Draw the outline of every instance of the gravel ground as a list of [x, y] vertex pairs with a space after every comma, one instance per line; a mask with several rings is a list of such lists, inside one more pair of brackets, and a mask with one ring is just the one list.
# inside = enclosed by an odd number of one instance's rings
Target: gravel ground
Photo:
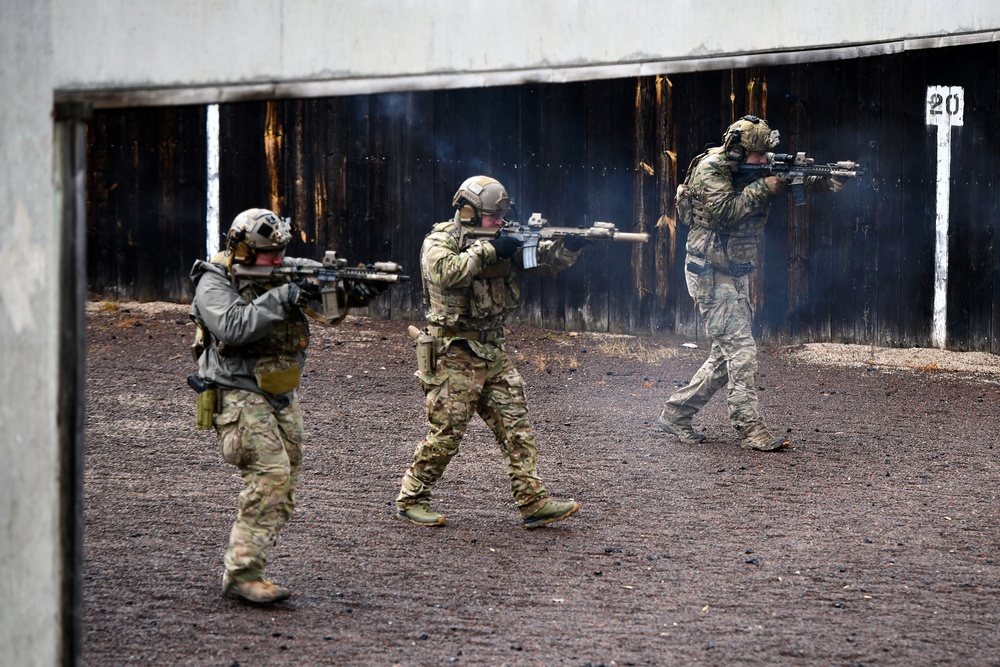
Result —
[[793, 347], [788, 350], [798, 359], [806, 363], [850, 367], [878, 367], [886, 369], [901, 369], [925, 372], [950, 372], [980, 376], [1000, 376], [1000, 357], [983, 352], [958, 352], [946, 350], [925, 348], [886, 348], [862, 345], [825, 343], [813, 343]]
[[524, 379], [540, 448], [539, 471], [553, 495], [580, 500], [581, 510], [568, 520], [534, 532], [521, 529], [494, 442], [482, 422], [475, 422], [435, 493], [435, 507], [449, 517], [443, 529], [423, 529], [397, 520], [392, 509], [399, 479], [426, 427], [406, 323], [351, 316], [335, 329], [316, 328], [301, 393], [307, 440], [296, 514], [281, 534], [268, 568], [271, 576], [296, 592], [287, 603], [257, 608], [219, 597], [222, 557], [242, 481], [222, 460], [212, 434], [194, 430], [193, 394], [186, 386], [192, 330], [184, 306], [168, 304], [88, 304], [87, 447], [85, 476], [84, 665], [573, 665], [1000, 665], [999, 453], [994, 434], [1000, 413], [996, 359], [986, 354], [809, 344], [761, 350], [759, 382], [762, 411], [773, 430], [787, 434], [793, 444], [778, 454], [742, 451], [718, 396], [699, 414], [695, 424], [710, 437], [704, 445], [684, 446], [654, 427], [661, 403], [698, 368], [708, 351], [675, 340], [565, 333], [515, 326], [507, 340]]

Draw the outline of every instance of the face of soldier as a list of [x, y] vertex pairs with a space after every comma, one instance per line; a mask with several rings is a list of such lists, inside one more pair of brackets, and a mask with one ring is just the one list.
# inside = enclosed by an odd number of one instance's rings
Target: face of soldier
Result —
[[256, 260], [255, 264], [259, 266], [281, 266], [283, 261], [284, 248], [279, 250], [259, 251], [256, 254]]
[[483, 228], [484, 227], [490, 228], [501, 227], [503, 224], [503, 213], [498, 213], [494, 214], [484, 212], [481, 218]]
[[754, 164], [758, 165], [762, 164], [766, 164], [767, 159], [766, 152], [762, 151], [753, 151], [748, 154], [746, 160], [746, 164]]

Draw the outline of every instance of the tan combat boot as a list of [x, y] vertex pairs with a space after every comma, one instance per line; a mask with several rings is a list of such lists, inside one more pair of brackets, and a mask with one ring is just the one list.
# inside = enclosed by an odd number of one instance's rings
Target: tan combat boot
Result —
[[420, 503], [406, 509], [398, 508], [398, 517], [402, 519], [418, 525], [432, 527], [445, 525], [446, 521], [444, 516], [431, 509], [428, 503]]
[[745, 449], [760, 451], [774, 451], [782, 449], [786, 447], [791, 443], [787, 438], [774, 438], [762, 422], [756, 422], [743, 426], [736, 427], [741, 437], [741, 447]]
[[658, 426], [663, 430], [677, 437], [680, 442], [684, 444], [697, 444], [707, 442], [707, 437], [704, 433], [695, 432], [692, 427], [690, 416], [686, 417], [681, 417], [669, 414], [664, 409], [657, 421]]
[[571, 499], [566, 502], [558, 502], [548, 498], [546, 503], [540, 508], [523, 519], [523, 525], [529, 530], [539, 527], [567, 518], [579, 509], [579, 505], [575, 500]]
[[255, 579], [244, 582], [236, 582], [227, 571], [223, 578], [222, 596], [227, 598], [240, 599], [258, 604], [263, 604], [283, 601], [291, 597], [292, 591], [286, 588], [281, 587], [264, 578]]

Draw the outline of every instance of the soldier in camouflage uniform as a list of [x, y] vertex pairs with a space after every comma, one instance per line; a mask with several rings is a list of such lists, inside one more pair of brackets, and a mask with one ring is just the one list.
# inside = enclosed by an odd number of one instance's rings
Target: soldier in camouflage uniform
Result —
[[[688, 290], [697, 305], [712, 343], [710, 355], [687, 386], [674, 393], [666, 402], [657, 423], [661, 428], [686, 443], [706, 442], [706, 435], [693, 431], [692, 418], [718, 390], [726, 386], [730, 422], [739, 434], [742, 448], [765, 451], [780, 450], [789, 444], [787, 439], [774, 437], [759, 414], [755, 380], [757, 363], [756, 345], [752, 336], [752, 310], [748, 294], [748, 276], [754, 269], [758, 245], [769, 210], [769, 199], [786, 187], [779, 176], [760, 177], [759, 173], [737, 173], [738, 164], [773, 164], [773, 149], [778, 143], [778, 131], [772, 131], [765, 120], [747, 115], [727, 128], [721, 147], [712, 148], [694, 160], [685, 183], [678, 188], [677, 217], [691, 225], [686, 247], [685, 274]], [[806, 189], [840, 191], [846, 181], [836, 177], [808, 177], [805, 183]]]
[[[320, 265], [310, 260], [284, 257], [284, 250], [292, 238], [290, 223], [265, 209], [250, 209], [236, 216], [227, 235], [227, 250], [216, 255], [211, 262], [195, 261], [190, 275], [196, 289], [191, 314], [199, 329], [195, 347], [200, 379], [219, 388], [214, 423], [224, 460], [238, 467], [246, 487], [239, 496], [239, 509], [224, 560], [223, 595], [256, 603], [278, 602], [291, 596], [291, 591], [264, 578], [266, 560], [280, 530], [294, 511], [296, 485], [302, 460], [303, 422], [296, 391], [309, 340], [309, 327], [302, 309], [317, 290], [307, 283], [264, 284], [232, 276], [233, 263], [263, 266]], [[379, 291], [366, 284], [347, 285], [347, 304], [359, 307]]]
[[[452, 220], [435, 225], [421, 247], [421, 269], [428, 326], [418, 341], [418, 357], [423, 344], [427, 353], [416, 374], [426, 397], [426, 410], [431, 430], [415, 450], [412, 464], [404, 475], [396, 504], [400, 518], [422, 526], [443, 526], [446, 518], [431, 508], [432, 490], [457, 450], [470, 420], [477, 412], [494, 433], [507, 467], [511, 491], [525, 527], [531, 529], [566, 518], [580, 507], [576, 501], [558, 502], [550, 498], [536, 470], [536, 441], [528, 418], [524, 388], [521, 377], [508, 357], [503, 326], [506, 315], [516, 307], [521, 293], [515, 269], [521, 269], [521, 239], [506, 235], [475, 239], [468, 227], [499, 228], [511, 204], [505, 188], [497, 181], [484, 175], [466, 179], [451, 201], [457, 212]], [[562, 241], [542, 241], [538, 248], [538, 267], [526, 272], [547, 275], [566, 269], [576, 261], [586, 241], [571, 236]]]

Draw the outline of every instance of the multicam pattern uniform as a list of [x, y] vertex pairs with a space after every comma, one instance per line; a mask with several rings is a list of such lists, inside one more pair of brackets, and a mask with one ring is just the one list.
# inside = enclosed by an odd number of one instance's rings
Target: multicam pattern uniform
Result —
[[276, 411], [263, 395], [243, 390], [223, 391], [221, 411], [215, 422], [223, 457], [229, 463], [238, 467], [245, 486], [239, 497], [237, 518], [232, 527], [230, 539], [224, 560], [226, 570], [238, 581], [260, 579], [263, 575], [269, 551], [275, 543], [278, 533], [294, 512], [296, 487], [302, 460], [303, 422], [297, 398], [293, 394], [289, 407]]
[[[275, 395], [262, 392], [257, 383], [255, 369], [304, 364], [309, 328], [299, 308], [289, 303], [287, 286], [274, 289], [248, 282], [234, 287], [224, 266], [214, 263], [196, 262], [191, 274], [196, 286], [191, 315], [205, 324], [218, 343], [207, 348], [199, 359], [199, 375], [221, 387], [221, 408], [214, 421], [223, 459], [238, 468], [246, 486], [239, 496], [238, 512], [224, 559], [226, 572], [237, 582], [260, 580], [279, 531], [292, 515], [295, 505], [295, 491], [302, 460], [303, 422], [295, 389]], [[286, 264], [312, 262], [286, 258]]]
[[[524, 518], [544, 505], [548, 495], [536, 469], [537, 444], [528, 419], [525, 392], [521, 377], [508, 357], [503, 331], [504, 317], [516, 307], [521, 293], [515, 269], [520, 265], [520, 252], [511, 260], [498, 260], [491, 244], [481, 240], [469, 244], [457, 219], [437, 224], [426, 238], [421, 249], [421, 274], [423, 279], [428, 330], [437, 334], [437, 363], [433, 373], [416, 373], [426, 397], [426, 411], [431, 430], [416, 448], [412, 464], [404, 475], [397, 505], [401, 511], [431, 500], [432, 489], [457, 451], [472, 416], [478, 413], [495, 435], [507, 468], [512, 495]], [[561, 242], [541, 241], [538, 250], [538, 267], [525, 272], [549, 275], [570, 267], [581, 253], [567, 250]]]
[[[730, 422], [746, 443], [763, 445], [772, 439], [759, 413], [756, 386], [757, 349], [752, 334], [752, 307], [749, 299], [747, 275], [754, 269], [759, 241], [769, 212], [769, 192], [763, 179], [753, 174], [737, 175], [734, 163], [727, 160], [722, 147], [710, 150], [697, 165], [688, 182], [691, 192], [693, 219], [686, 247], [685, 277], [689, 293], [696, 303], [712, 342], [710, 356], [686, 386], [673, 394], [664, 405], [663, 414], [674, 421], [687, 422], [722, 386], [727, 386]], [[808, 189], [825, 189], [824, 178], [809, 177], [805, 184]], [[773, 154], [768, 153], [768, 161], [773, 161]]]

